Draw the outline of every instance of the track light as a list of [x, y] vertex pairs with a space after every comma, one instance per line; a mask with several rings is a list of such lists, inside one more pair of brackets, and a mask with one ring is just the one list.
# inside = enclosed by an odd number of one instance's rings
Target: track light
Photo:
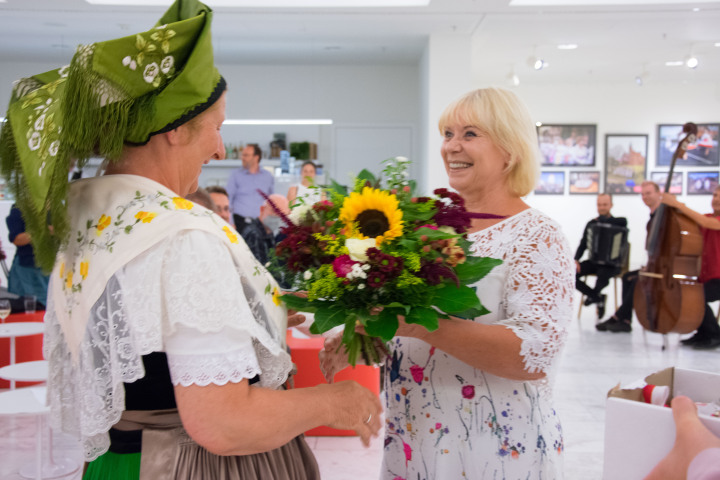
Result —
[[508, 82], [511, 86], [515, 87], [519, 86], [520, 82], [520, 80], [517, 74], [513, 71], [514, 72], [509, 73], [507, 77]]
[[644, 82], [644, 81], [641, 75], [637, 75], [635, 78], [635, 82], [637, 86], [642, 86]]
[[529, 66], [538, 71], [548, 66], [547, 62], [546, 62], [540, 57], [535, 55], [530, 57], [529, 57], [527, 61]]
[[699, 63], [698, 59], [694, 55], [690, 54], [692, 55], [687, 56], [685, 60], [685, 65], [689, 68], [694, 69], [698, 67]]

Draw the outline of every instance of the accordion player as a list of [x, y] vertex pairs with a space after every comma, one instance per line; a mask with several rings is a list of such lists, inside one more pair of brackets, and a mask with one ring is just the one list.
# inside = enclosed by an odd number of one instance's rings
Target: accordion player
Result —
[[589, 253], [589, 260], [596, 264], [621, 269], [625, 263], [628, 243], [627, 239], [629, 230], [625, 227], [608, 223], [598, 222], [593, 224], [588, 225], [588, 231], [586, 237], [586, 247]]

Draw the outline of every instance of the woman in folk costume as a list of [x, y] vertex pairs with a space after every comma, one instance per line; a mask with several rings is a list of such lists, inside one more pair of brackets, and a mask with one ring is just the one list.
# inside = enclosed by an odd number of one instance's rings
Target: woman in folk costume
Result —
[[[318, 479], [317, 464], [303, 438], [303, 431], [321, 425], [356, 430], [365, 443], [380, 429], [381, 403], [370, 391], [353, 382], [289, 390], [282, 389], [293, 365], [284, 345], [287, 311], [277, 304], [277, 284], [253, 256], [235, 230], [215, 214], [182, 198], [196, 189], [202, 165], [225, 156], [220, 131], [225, 111], [225, 82], [213, 64], [210, 28], [212, 11], [200, 2], [177, 0], [152, 30], [125, 38], [80, 47], [69, 67], [17, 81], [0, 140], [0, 160], [30, 230], [40, 264], [52, 270], [44, 350], [50, 366], [48, 394], [54, 426], [81, 437], [88, 466], [84, 478]], [[70, 157], [82, 164], [91, 156], [104, 156], [109, 162], [105, 176], [66, 184]]]

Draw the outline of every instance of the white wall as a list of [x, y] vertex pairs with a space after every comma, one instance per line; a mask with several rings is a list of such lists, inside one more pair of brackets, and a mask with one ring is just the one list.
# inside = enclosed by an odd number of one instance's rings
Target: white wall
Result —
[[[535, 87], [522, 85], [514, 91], [525, 101], [536, 120], [546, 123], [581, 123], [597, 125], [596, 170], [604, 171], [605, 135], [620, 133], [649, 135], [647, 170], [663, 170], [655, 168], [657, 133], [657, 124], [680, 124], [690, 121], [698, 123], [720, 122], [720, 100], [716, 83], [685, 85], [653, 85], [650, 81], [640, 88], [628, 81], [628, 85], [569, 84]], [[577, 248], [586, 222], [597, 214], [594, 195], [531, 195], [527, 202], [547, 213], [561, 223], [573, 249]], [[645, 260], [644, 244], [646, 235], [645, 228], [649, 212], [638, 195], [614, 195], [613, 215], [627, 217], [630, 228], [631, 256], [631, 268], [639, 267]], [[711, 195], [681, 195], [680, 199], [693, 209], [703, 212], [710, 212]], [[689, 167], [683, 170], [711, 170], [707, 168]]]

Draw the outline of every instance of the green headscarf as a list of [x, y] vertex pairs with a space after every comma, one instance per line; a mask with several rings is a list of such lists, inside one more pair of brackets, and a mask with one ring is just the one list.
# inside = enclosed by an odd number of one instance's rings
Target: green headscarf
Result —
[[0, 137], [0, 168], [16, 198], [31, 237], [37, 264], [46, 270], [51, 270], [60, 244], [69, 234], [65, 202], [71, 158], [82, 167], [90, 157], [103, 157], [112, 162], [118, 159], [125, 144], [143, 145], [155, 134], [172, 130], [204, 111], [218, 99], [225, 89], [225, 83], [214, 64], [210, 28], [213, 10], [196, 0], [176, 0], [152, 30], [115, 40], [79, 46], [69, 66], [16, 81]]

